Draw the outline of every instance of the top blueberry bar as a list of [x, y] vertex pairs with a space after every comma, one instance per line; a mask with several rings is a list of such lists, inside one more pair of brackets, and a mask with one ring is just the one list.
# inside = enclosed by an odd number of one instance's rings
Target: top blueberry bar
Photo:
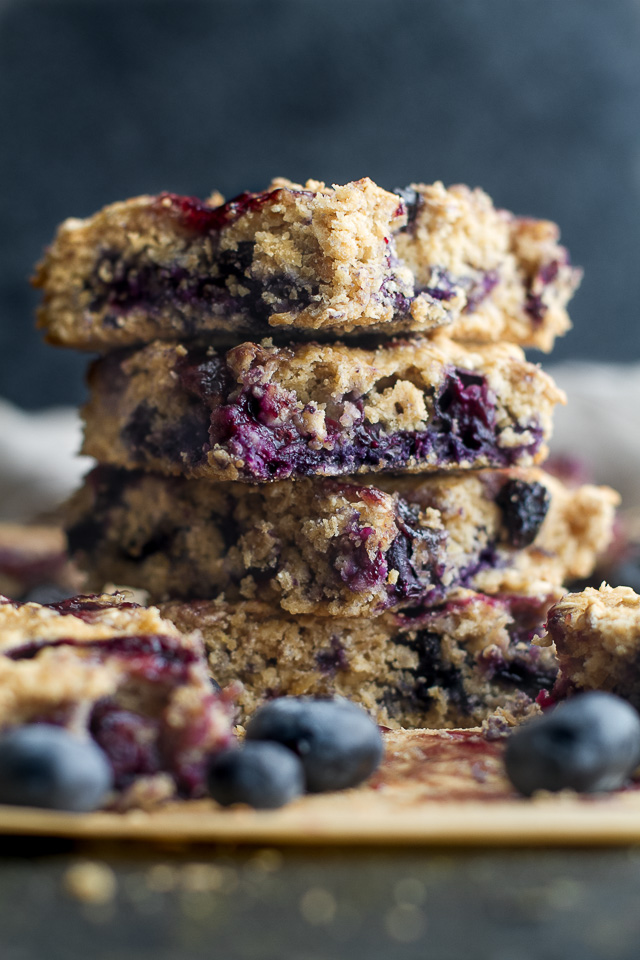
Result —
[[445, 325], [453, 339], [488, 341], [505, 340], [546, 350], [570, 325], [565, 307], [582, 277], [558, 242], [559, 230], [552, 222], [519, 217], [494, 207], [486, 193], [463, 186], [417, 185], [391, 194], [366, 178], [338, 187], [311, 180], [303, 186], [278, 178], [262, 193], [245, 193], [225, 203], [217, 193], [206, 202], [167, 193], [114, 203], [86, 220], [65, 220], [36, 272], [34, 283], [45, 291], [38, 321], [52, 343], [100, 351], [154, 340], [285, 335], [287, 339], [423, 332]]

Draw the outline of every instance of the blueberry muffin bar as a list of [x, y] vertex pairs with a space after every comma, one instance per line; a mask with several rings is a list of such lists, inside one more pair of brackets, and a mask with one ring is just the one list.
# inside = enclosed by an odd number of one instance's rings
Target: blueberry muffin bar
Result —
[[338, 344], [301, 344], [278, 347], [270, 341], [244, 343], [227, 350], [156, 341], [137, 351], [113, 352], [93, 365], [90, 374], [91, 399], [83, 411], [86, 423], [84, 453], [113, 465], [216, 480], [264, 481], [314, 475], [335, 476], [375, 471], [529, 465], [545, 457], [554, 404], [564, 401], [564, 395], [538, 366], [526, 362], [519, 347], [502, 343], [470, 349], [441, 336], [432, 340], [390, 341], [371, 350]]
[[232, 738], [231, 705], [226, 694], [213, 690], [199, 637], [185, 637], [154, 608], [144, 608], [130, 602], [122, 595], [80, 596], [47, 606], [0, 599], [0, 731], [38, 722], [62, 726], [79, 735], [92, 737], [106, 754], [112, 766], [118, 804], [133, 805], [176, 796], [193, 797], [205, 794], [204, 778], [206, 762], [211, 753], [228, 746]]
[[444, 604], [431, 608], [415, 607], [400, 615], [388, 612], [372, 620], [361, 618], [324, 618], [288, 615], [280, 609], [257, 601], [226, 602], [218, 601], [169, 602], [161, 607], [162, 613], [184, 631], [199, 630], [203, 635], [212, 672], [224, 683], [238, 677], [244, 686], [238, 698], [243, 720], [269, 698], [285, 695], [344, 696], [361, 704], [388, 727], [466, 727], [479, 725], [498, 707], [516, 714], [530, 707], [541, 689], [552, 687], [558, 667], [552, 650], [531, 645], [532, 638], [542, 632], [547, 608], [560, 593], [528, 596], [491, 597], [461, 589]]
[[553, 699], [560, 699], [573, 693], [591, 690], [603, 690], [625, 698], [640, 710], [640, 597], [630, 587], [622, 586], [614, 588], [602, 583], [599, 589], [588, 587], [583, 592], [567, 594], [550, 610], [546, 635], [540, 642], [555, 648], [559, 665], [558, 680], [552, 692]]
[[217, 195], [208, 202], [171, 194], [144, 196], [113, 204], [86, 220], [71, 219], [62, 224], [33, 281], [45, 292], [38, 320], [53, 343], [99, 351], [159, 339], [180, 340], [216, 336], [259, 339], [278, 330], [290, 338], [372, 333], [423, 332], [450, 323], [455, 334], [485, 340], [503, 339], [548, 349], [569, 324], [565, 307], [581, 276], [571, 265], [553, 224], [520, 218], [494, 208], [486, 194], [466, 188], [417, 185], [394, 195], [365, 179], [332, 188], [314, 180], [302, 185], [279, 179], [264, 192], [243, 194], [224, 204]]
[[370, 616], [417, 603], [439, 604], [456, 586], [468, 587], [492, 594], [503, 592], [527, 593], [541, 580], [558, 586], [567, 578], [588, 573], [610, 537], [617, 495], [609, 489], [586, 485], [571, 491], [541, 470], [469, 471], [428, 476], [378, 477], [361, 485], [350, 480], [312, 479], [255, 485], [188, 480], [100, 466], [93, 471], [68, 507], [68, 533], [71, 555], [88, 574], [91, 588], [109, 581], [147, 589], [153, 600], [212, 598], [224, 593], [229, 600], [262, 599], [293, 613], [339, 616]]

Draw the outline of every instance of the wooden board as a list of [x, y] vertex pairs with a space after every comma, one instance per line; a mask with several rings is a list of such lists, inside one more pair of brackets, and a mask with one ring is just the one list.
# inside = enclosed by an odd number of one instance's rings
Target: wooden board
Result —
[[220, 842], [301, 845], [373, 844], [432, 845], [599, 845], [640, 843], [640, 790], [634, 787], [614, 794], [579, 797], [571, 793], [528, 800], [515, 796], [502, 771], [503, 741], [488, 742], [475, 731], [398, 731], [387, 734], [387, 755], [382, 768], [368, 784], [356, 790], [306, 797], [278, 811], [254, 811], [244, 808], [222, 810], [211, 801], [176, 803], [151, 812], [135, 810], [124, 813], [69, 814], [0, 806], [0, 834], [59, 836], [81, 839], [119, 839], [180, 842]]

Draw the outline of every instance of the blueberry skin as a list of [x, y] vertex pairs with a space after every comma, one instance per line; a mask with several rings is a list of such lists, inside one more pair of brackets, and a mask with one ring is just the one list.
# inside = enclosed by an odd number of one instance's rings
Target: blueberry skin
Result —
[[0, 737], [0, 803], [81, 812], [92, 811], [102, 806], [112, 786], [112, 771], [105, 753], [92, 740], [81, 740], [60, 727], [43, 724], [33, 724], [12, 730]]
[[506, 770], [510, 780], [519, 792], [527, 796], [540, 789], [555, 791], [570, 788], [580, 792], [611, 791], [622, 787], [640, 761], [640, 715], [628, 702], [616, 696], [602, 692], [592, 692], [575, 696], [549, 713], [517, 729], [508, 740], [505, 756]]
[[274, 809], [282, 806], [304, 793], [304, 774], [299, 760], [288, 750], [276, 743], [265, 742], [245, 744], [242, 748], [230, 748], [214, 756], [209, 767], [207, 781], [210, 794], [219, 804], [226, 806], [236, 803], [245, 803], [257, 809]]
[[282, 697], [274, 700], [259, 709], [249, 722], [246, 729], [246, 738], [251, 741], [266, 740], [276, 741], [287, 747], [300, 757], [304, 770], [307, 790], [313, 793], [351, 788], [364, 781], [380, 764], [385, 750], [379, 728], [362, 708], [346, 700], [316, 700], [309, 698]]

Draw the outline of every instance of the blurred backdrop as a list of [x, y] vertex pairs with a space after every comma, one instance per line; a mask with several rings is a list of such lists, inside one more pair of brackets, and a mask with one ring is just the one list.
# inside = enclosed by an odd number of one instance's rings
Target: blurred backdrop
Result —
[[502, 207], [559, 221], [574, 259], [587, 273], [573, 304], [574, 331], [559, 344], [553, 357], [628, 361], [640, 358], [640, 327], [635, 319], [640, 296], [640, 2], [633, 0], [261, 0], [0, 0], [0, 395], [29, 409], [81, 400], [86, 358], [43, 346], [32, 325], [36, 297], [26, 282], [33, 264], [63, 217], [88, 215], [103, 204], [138, 193], [169, 190], [205, 196], [215, 187], [228, 197], [246, 189], [261, 189], [273, 175], [341, 182], [367, 175], [388, 188], [437, 179], [483, 186]]

